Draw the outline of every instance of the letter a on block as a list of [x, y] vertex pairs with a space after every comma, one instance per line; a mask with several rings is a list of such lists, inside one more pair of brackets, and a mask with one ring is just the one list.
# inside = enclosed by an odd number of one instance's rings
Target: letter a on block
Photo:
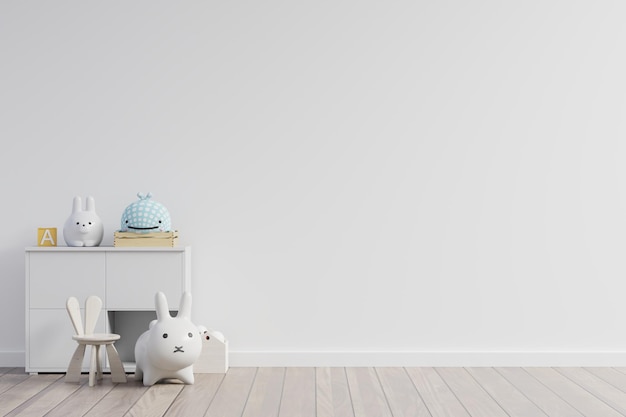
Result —
[[38, 228], [38, 246], [57, 246], [56, 242], [56, 238], [57, 232], [56, 228]]

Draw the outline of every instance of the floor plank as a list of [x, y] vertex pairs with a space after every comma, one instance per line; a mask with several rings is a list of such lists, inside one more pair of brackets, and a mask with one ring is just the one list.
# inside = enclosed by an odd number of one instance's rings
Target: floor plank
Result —
[[165, 416], [203, 416], [208, 409], [212, 401], [224, 378], [224, 374], [196, 374], [194, 384], [190, 385], [185, 385], [182, 391], [174, 400], [171, 406], [166, 412]]
[[46, 414], [66, 398], [70, 396], [81, 387], [77, 384], [69, 384], [64, 382], [63, 378], [57, 378], [55, 381], [30, 399], [19, 406], [6, 415], [8, 417], [16, 416], [33, 417], [39, 417]]
[[507, 413], [500, 406], [480, 385], [468, 372], [465, 368], [436, 368], [436, 370], [460, 401], [471, 416], [476, 417], [480, 416], [501, 417], [507, 417]]
[[386, 398], [384, 392], [374, 368], [368, 367], [346, 369], [349, 389], [355, 417], [391, 417], [392, 415]]
[[36, 375], [28, 376], [26, 379], [0, 394], [0, 415], [4, 416], [22, 404], [30, 400], [43, 390], [56, 381], [62, 376], [58, 374], [50, 374], [48, 375]]
[[140, 398], [128, 411], [125, 415], [131, 417], [159, 417], [164, 416], [171, 404], [183, 389], [185, 385], [182, 383], [173, 383], [161, 382], [149, 387], [147, 391]]
[[131, 375], [126, 383], [121, 383], [114, 386], [105, 397], [92, 407], [85, 415], [89, 417], [103, 417], [122, 416], [141, 398], [148, 389], [148, 387], [143, 386], [142, 381], [135, 380]]
[[225, 374], [196, 374], [195, 384], [186, 385], [174, 380], [147, 387], [132, 378], [125, 384], [113, 384], [107, 375], [93, 387], [89, 387], [86, 378], [79, 384], [66, 383], [62, 374], [27, 375], [22, 368], [1, 368], [0, 373], [0, 415], [64, 417], [83, 416], [143, 416], [274, 417], [535, 417], [626, 417], [626, 368], [415, 368], [383, 367], [377, 368], [303, 367], [297, 368], [232, 368]]
[[321, 367], [316, 369], [316, 401], [317, 417], [354, 417], [354, 413], [347, 380], [346, 369], [342, 367]]
[[546, 414], [551, 417], [585, 417], [568, 403], [531, 375], [522, 368], [494, 368], [499, 373], [542, 410]]
[[570, 404], [582, 414], [591, 417], [623, 417], [620, 413], [615, 410], [563, 375], [551, 368], [523, 368], [530, 374], [564, 400]]
[[31, 376], [27, 374], [22, 369], [18, 368], [3, 368], [7, 370], [0, 376], [0, 394], [10, 389], [14, 386], [22, 382]]
[[244, 410], [249, 393], [257, 372], [257, 368], [230, 368], [218, 390], [205, 415], [207, 417], [240, 417]]
[[626, 393], [615, 387], [597, 376], [586, 370], [581, 368], [555, 368], [555, 370], [568, 378], [622, 414], [626, 415]]
[[467, 411], [434, 368], [423, 367], [425, 368], [405, 368], [409, 376], [424, 402], [433, 417], [471, 417]]
[[283, 390], [278, 417], [315, 417], [316, 411], [315, 368], [292, 367], [286, 369]]
[[597, 368], [591, 367], [593, 368], [584, 368], [588, 371], [601, 378], [612, 385], [624, 392], [626, 392], [626, 374], [623, 373], [614, 368], [605, 367]]
[[479, 368], [466, 368], [470, 374], [504, 410], [510, 417], [545, 416], [549, 416], [543, 411], [513, 385], [494, 369], [487, 367]]
[[395, 368], [384, 367], [375, 369], [386, 397], [391, 411], [394, 417], [432, 417], [418, 392], [415, 388], [404, 368], [393, 367]]
[[253, 384], [242, 417], [273, 417], [277, 416], [279, 412], [286, 370], [279, 367], [271, 367], [267, 368], [259, 368]]
[[[91, 388], [86, 381], [71, 395], [64, 399], [45, 416], [47, 417], [64, 417], [83, 416], [100, 401], [114, 388], [115, 384], [112, 383], [110, 378], [105, 378], [100, 382]], [[69, 385], [78, 385], [76, 384], [66, 384]]]

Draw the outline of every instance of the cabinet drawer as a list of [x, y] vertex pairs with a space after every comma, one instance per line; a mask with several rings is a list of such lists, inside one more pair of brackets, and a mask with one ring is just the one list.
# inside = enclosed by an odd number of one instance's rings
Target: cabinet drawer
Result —
[[55, 253], [35, 252], [30, 254], [29, 267], [29, 286], [30, 308], [65, 308], [66, 299], [70, 296], [74, 296], [83, 301], [90, 295], [96, 295], [104, 299], [105, 291], [105, 253]]
[[154, 310], [155, 306], [154, 298], [156, 292], [161, 291], [165, 294], [172, 310], [177, 310], [184, 283], [184, 255], [180, 252], [165, 253], [161, 252], [136, 252], [132, 253], [107, 253], [106, 265], [107, 271], [107, 284], [106, 293], [108, 310]]

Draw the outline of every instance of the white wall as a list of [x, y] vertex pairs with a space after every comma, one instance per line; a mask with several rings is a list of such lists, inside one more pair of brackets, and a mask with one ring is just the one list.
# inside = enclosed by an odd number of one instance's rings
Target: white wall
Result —
[[194, 313], [196, 319], [223, 331], [230, 340], [233, 364], [559, 364], [564, 362], [626, 364], [625, 302], [626, 277], [625, 164], [626, 104], [625, 3], [616, 1], [310, 1], [10, 1], [0, 2], [0, 118], [3, 237], [0, 241], [0, 366], [23, 364], [24, 247], [35, 245], [36, 227], [64, 225], [74, 195], [93, 195], [106, 228], [105, 244], [110, 246], [122, 212], [138, 191], [151, 193], [169, 208], [184, 243], [192, 246]]

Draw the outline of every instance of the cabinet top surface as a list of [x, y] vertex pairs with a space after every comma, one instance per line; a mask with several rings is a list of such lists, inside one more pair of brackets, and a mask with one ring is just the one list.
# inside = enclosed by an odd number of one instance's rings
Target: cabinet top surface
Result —
[[46, 247], [40, 247], [37, 246], [33, 247], [25, 247], [26, 252], [107, 252], [105, 251], [114, 252], [136, 252], [141, 251], [146, 252], [183, 252], [191, 248], [189, 246], [173, 247], [120, 247], [108, 246], [86, 247], [70, 247], [66, 246]]

